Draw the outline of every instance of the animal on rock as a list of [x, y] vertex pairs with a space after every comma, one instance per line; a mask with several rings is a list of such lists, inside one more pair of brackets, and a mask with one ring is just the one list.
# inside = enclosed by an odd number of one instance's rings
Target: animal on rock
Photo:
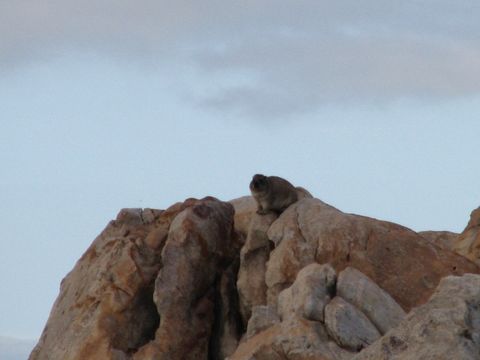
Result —
[[266, 176], [259, 174], [254, 175], [250, 184], [250, 190], [258, 205], [257, 213], [262, 215], [271, 212], [281, 213], [289, 206], [298, 200], [298, 197], [296, 189], [291, 183], [284, 179], [276, 176]]

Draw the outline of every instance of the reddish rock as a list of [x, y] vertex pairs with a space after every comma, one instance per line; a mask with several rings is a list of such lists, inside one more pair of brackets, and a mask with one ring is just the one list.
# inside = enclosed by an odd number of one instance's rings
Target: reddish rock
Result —
[[452, 250], [458, 238], [459, 234], [447, 231], [423, 231], [418, 233], [420, 235], [432, 243], [440, 247], [448, 250]]
[[77, 263], [75, 267], [62, 282], [61, 290], [41, 338], [31, 355], [30, 360], [81, 359], [198, 359], [207, 358], [210, 344], [212, 353], [228, 355], [228, 340], [234, 338], [234, 346], [230, 346], [230, 353], [234, 350], [241, 333], [228, 328], [238, 322], [238, 311], [235, 307], [236, 291], [235, 286], [236, 270], [231, 267], [238, 258], [240, 245], [233, 231], [233, 206], [209, 197], [202, 200], [189, 199], [183, 203], [179, 203], [164, 211], [133, 209], [122, 210], [115, 221], [111, 222]]
[[160, 249], [153, 250], [142, 243], [151, 231], [157, 230], [157, 223], [168, 222], [168, 217], [159, 211], [153, 211], [154, 216], [149, 216], [147, 223], [144, 217], [145, 211], [140, 209], [123, 209], [118, 215], [95, 240], [76, 264], [74, 268], [62, 281], [59, 295], [50, 314], [47, 324], [37, 345], [30, 356], [30, 360], [57, 359], [114, 359], [117, 353], [128, 354], [142, 346], [152, 338], [158, 325], [159, 318], [153, 298], [155, 276], [160, 267]]
[[344, 213], [316, 199], [304, 199], [291, 206], [272, 225], [268, 231], [268, 235], [275, 245], [267, 265], [266, 282], [268, 289], [268, 304], [273, 303], [282, 289], [291, 285], [300, 269], [314, 261], [321, 264], [330, 263], [338, 273], [348, 266], [358, 269], [391, 295], [406, 311], [428, 300], [441, 278], [450, 274], [479, 273], [479, 267], [453, 252], [435, 246], [413, 231], [400, 225], [361, 216]]
[[[381, 327], [377, 317], [398, 319], [397, 313], [375, 289], [384, 289], [405, 311], [426, 302], [442, 277], [452, 274], [479, 273], [479, 267], [467, 259], [448, 250], [446, 245], [438, 246], [440, 235], [431, 233], [420, 235], [402, 226], [361, 216], [346, 214], [303, 192], [303, 197], [280, 215], [257, 215], [255, 201], [249, 196], [227, 203], [211, 198], [201, 200], [191, 199], [173, 205], [165, 211], [149, 209], [123, 209], [93, 243], [62, 282], [60, 292], [40, 340], [30, 356], [30, 360], [97, 359], [101, 360], [224, 359], [305, 359], [348, 360], [357, 354], [340, 346], [356, 349], [371, 342], [372, 337], [360, 315], [347, 306], [329, 305], [328, 333], [325, 327], [324, 309], [334, 295], [341, 296], [384, 332], [399, 321]], [[477, 210], [457, 243], [459, 251], [478, 261], [476, 250], [480, 215]], [[459, 324], [468, 330], [455, 345], [463, 341], [478, 341], [476, 301], [468, 295], [467, 307], [475, 302], [472, 312], [457, 312], [444, 318], [459, 321], [464, 314], [475, 316]], [[368, 334], [367, 342], [353, 336], [359, 323]], [[469, 284], [472, 295], [479, 279], [466, 277]], [[447, 294], [454, 299], [457, 286]], [[397, 346], [392, 337], [387, 345]], [[465, 301], [458, 301], [460, 311]], [[298, 285], [292, 285], [298, 274]], [[281, 300], [277, 296], [285, 289]], [[340, 274], [336, 285], [335, 273]]]
[[454, 251], [464, 256], [474, 262], [478, 265], [480, 265], [480, 207], [471, 212], [470, 221], [465, 229], [458, 237], [453, 247]]

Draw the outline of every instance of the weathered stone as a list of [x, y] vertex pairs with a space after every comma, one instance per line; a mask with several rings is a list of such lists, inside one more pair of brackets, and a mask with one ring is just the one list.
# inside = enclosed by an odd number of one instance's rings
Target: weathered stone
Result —
[[252, 218], [246, 241], [241, 250], [240, 255], [240, 266], [238, 274], [237, 286], [239, 295], [240, 309], [243, 319], [245, 325], [251, 314], [252, 307], [266, 304], [266, 290], [265, 277], [266, 265], [270, 253], [271, 245], [266, 234], [269, 227], [276, 218], [276, 214], [272, 214], [261, 215], [255, 214]]
[[387, 292], [407, 311], [414, 307], [427, 301], [441, 278], [450, 274], [477, 273], [480, 269], [469, 261], [452, 252], [433, 245], [415, 232], [400, 225], [356, 215], [346, 214], [316, 199], [303, 199], [289, 207], [268, 229], [268, 236], [276, 246], [270, 254], [266, 272], [267, 296], [267, 304], [274, 304], [279, 292], [293, 283], [298, 272], [305, 266], [313, 262], [322, 263], [330, 263], [337, 272], [348, 266], [356, 268], [366, 275]]
[[474, 262], [478, 265], [480, 265], [480, 207], [471, 212], [470, 220], [467, 226], [463, 232], [459, 235], [453, 247], [453, 250], [469, 259]]
[[287, 320], [272, 326], [241, 343], [233, 355], [227, 359], [232, 360], [318, 360], [347, 360], [353, 357], [352, 353], [341, 348], [329, 339], [324, 327], [320, 322], [310, 321], [296, 317], [292, 317]]
[[465, 360], [476, 360], [480, 358], [480, 275], [466, 274], [461, 277], [449, 276], [441, 280], [439, 285], [429, 302], [417, 308], [413, 309], [401, 323], [355, 357], [355, 360]]
[[447, 231], [423, 231], [418, 233], [430, 242], [444, 249], [452, 250], [458, 238], [459, 234]]
[[[93, 243], [62, 282], [61, 291], [39, 342], [30, 356], [31, 360], [83, 359], [104, 360], [221, 359], [305, 359], [346, 360], [357, 354], [341, 347], [332, 338], [343, 346], [355, 349], [371, 342], [373, 336], [359, 310], [382, 332], [391, 328], [385, 335], [359, 354], [370, 359], [472, 359], [479, 354], [478, 276], [465, 275], [460, 282], [450, 280], [444, 289], [442, 284], [426, 307], [418, 307], [398, 324], [403, 314], [399, 306], [406, 310], [426, 302], [441, 278], [450, 274], [477, 273], [480, 269], [469, 260], [437, 245], [443, 240], [438, 232], [420, 235], [401, 226], [360, 216], [343, 213], [304, 192], [300, 199], [277, 218], [272, 214], [258, 216], [255, 200], [251, 196], [231, 201], [233, 206], [208, 197], [202, 200], [190, 199], [173, 205], [165, 211], [150, 209], [123, 209]], [[475, 243], [480, 225], [480, 214], [477, 210], [457, 244], [473, 260], [477, 259]], [[334, 289], [335, 271], [339, 274], [338, 289]], [[340, 307], [340, 295], [350, 300]], [[338, 298], [325, 307], [335, 292]], [[280, 323], [274, 312], [282, 314]]]
[[244, 332], [244, 328], [239, 310], [238, 298], [236, 284], [239, 263], [239, 259], [236, 259], [223, 273], [220, 279], [218, 293], [216, 297], [215, 308], [215, 322], [213, 327], [214, 331], [211, 336], [209, 353], [212, 358], [223, 359], [232, 354], [237, 347], [240, 339]]
[[[222, 312], [213, 309], [227, 306], [228, 297], [236, 298], [236, 291], [222, 291], [221, 281], [225, 268], [237, 258], [240, 246], [233, 235], [233, 206], [208, 197], [202, 200], [189, 199], [162, 212], [149, 209], [145, 213], [140, 209], [124, 209], [94, 242], [62, 282], [61, 291], [39, 342], [30, 356], [30, 360], [83, 359], [117, 360], [122, 359], [194, 359], [207, 357], [209, 344], [227, 339], [225, 327], [230, 325]], [[212, 356], [218, 356], [225, 345], [212, 349]], [[234, 287], [237, 270], [232, 270]], [[241, 331], [229, 335], [240, 338]], [[230, 308], [226, 311], [234, 313], [236, 309]]]
[[338, 344], [343, 347], [354, 351], [358, 351], [368, 346], [381, 336], [377, 329], [363, 313], [354, 306], [337, 296], [325, 307], [325, 324], [327, 331]]
[[232, 200], [228, 202], [234, 207], [235, 212], [234, 219], [234, 223], [235, 231], [239, 233], [244, 239], [247, 236], [250, 225], [251, 218], [253, 217], [256, 212], [257, 208], [257, 204], [255, 200], [252, 196], [244, 196], [239, 198]]
[[298, 274], [296, 280], [291, 286], [280, 293], [278, 299], [278, 311], [282, 319], [286, 319], [292, 316], [300, 316], [310, 320], [324, 321], [324, 307], [330, 300], [334, 291], [336, 278], [335, 272], [331, 266], [327, 264], [323, 265], [313, 263], [303, 268]]
[[266, 329], [280, 322], [280, 319], [276, 311], [276, 309], [270, 306], [261, 305], [259, 306], [254, 306], [252, 309], [252, 314], [248, 322], [247, 330], [246, 334], [247, 338], [249, 338]]
[[[59, 295], [52, 309], [47, 324], [37, 345], [30, 356], [30, 360], [57, 359], [81, 360], [86, 359], [114, 359], [136, 350], [152, 339], [159, 322], [159, 316], [153, 300], [154, 282], [161, 264], [160, 257], [161, 246], [155, 250], [141, 244], [151, 231], [156, 231], [158, 218], [150, 214], [145, 221], [141, 209], [124, 209], [119, 212], [116, 221], [111, 221], [104, 231], [100, 234], [76, 264], [74, 268], [62, 281]], [[165, 216], [162, 221], [169, 221]]]
[[135, 354], [135, 359], [193, 359], [206, 358], [214, 319], [215, 291], [215, 282], [223, 264], [231, 262], [234, 256], [232, 252], [233, 206], [213, 199], [207, 199], [194, 203], [176, 216], [170, 227], [168, 238], [162, 251], [162, 267], [156, 279], [154, 297], [160, 317], [160, 324], [152, 344], [147, 345]]
[[[235, 212], [234, 218], [235, 230], [245, 238], [247, 236], [250, 225], [251, 218], [254, 216], [258, 208], [257, 202], [255, 200], [252, 196], [244, 196], [229, 201], [229, 203], [233, 205]], [[300, 200], [306, 198], [314, 198], [309, 191], [302, 187], [296, 187], [298, 199]]]
[[405, 317], [405, 313], [402, 309], [389, 294], [384, 291], [369, 278], [354, 268], [348, 267], [339, 274], [337, 285], [337, 295], [354, 305], [364, 313], [375, 325], [379, 331], [383, 334], [396, 325]]

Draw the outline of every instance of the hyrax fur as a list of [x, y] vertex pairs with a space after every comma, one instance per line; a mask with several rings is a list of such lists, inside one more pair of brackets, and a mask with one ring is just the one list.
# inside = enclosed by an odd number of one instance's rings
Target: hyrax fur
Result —
[[254, 175], [250, 184], [250, 190], [258, 205], [257, 213], [262, 215], [271, 212], [281, 213], [289, 206], [298, 200], [297, 192], [295, 188], [291, 183], [284, 179], [276, 176], [266, 176], [259, 174]]

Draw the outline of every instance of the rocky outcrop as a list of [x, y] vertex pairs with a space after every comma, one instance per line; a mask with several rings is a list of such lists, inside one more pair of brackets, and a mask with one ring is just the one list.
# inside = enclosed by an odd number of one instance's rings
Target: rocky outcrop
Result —
[[353, 358], [355, 360], [450, 360], [454, 359], [471, 360], [479, 359], [480, 355], [480, 275], [467, 274], [461, 277], [450, 276], [443, 279], [429, 302], [411, 311], [401, 323], [372, 345]]
[[453, 247], [454, 251], [466, 257], [474, 262], [478, 265], [480, 265], [480, 207], [471, 212], [470, 220], [467, 226], [463, 232], [459, 235]]
[[441, 278], [451, 274], [462, 274], [466, 272], [478, 273], [478, 267], [455, 253], [435, 246], [410, 229], [391, 223], [356, 215], [346, 214], [316, 199], [304, 199], [289, 207], [268, 230], [268, 237], [276, 245], [270, 256], [266, 273], [267, 295], [269, 304], [274, 303], [280, 291], [294, 282], [297, 272], [311, 262], [330, 263], [337, 272], [349, 266], [357, 269], [367, 276], [388, 293], [408, 312], [414, 306], [424, 303], [430, 296]]
[[[476, 276], [448, 277], [449, 287], [458, 289], [459, 297], [455, 301], [455, 291], [438, 289], [432, 299], [427, 303], [441, 279], [446, 276], [480, 272], [476, 264], [438, 244], [439, 234], [420, 235], [402, 226], [361, 216], [344, 213], [312, 197], [306, 190], [298, 189], [301, 199], [281, 214], [258, 215], [256, 202], [249, 196], [226, 203], [210, 197], [201, 200], [191, 199], [175, 204], [166, 210], [140, 209], [123, 209], [93, 243], [62, 282], [60, 292], [40, 340], [30, 356], [30, 360], [83, 359], [141, 360], [152, 359], [309, 359], [346, 360], [358, 356], [383, 359], [387, 350], [392, 354], [405, 350], [403, 344], [420, 347], [421, 341], [437, 341], [431, 320], [443, 324], [447, 321], [427, 317], [427, 312], [433, 316], [450, 307], [454, 313], [443, 317], [456, 322], [456, 330], [450, 334], [438, 327], [444, 336], [454, 339], [446, 353], [468, 354], [466, 348], [477, 350], [477, 308]], [[418, 332], [423, 328], [429, 330], [416, 340], [402, 335], [403, 328]], [[474, 215], [466, 231], [476, 231], [478, 223]], [[453, 303], [440, 301], [448, 292]], [[397, 330], [401, 332], [394, 338], [388, 337]], [[461, 341], [468, 345], [465, 349], [460, 346]], [[458, 335], [461, 327], [465, 335]]]
[[[281, 359], [350, 359], [354, 354], [372, 343], [381, 336], [381, 332], [374, 323], [375, 320], [383, 326], [394, 326], [403, 318], [404, 314], [399, 305], [364, 275], [353, 269], [347, 268], [337, 276], [333, 268], [327, 264], [321, 265], [314, 263], [308, 265], [299, 272], [293, 284], [281, 292], [277, 300], [277, 309], [279, 320], [271, 313], [275, 308], [271, 306], [262, 307], [270, 312], [269, 319], [275, 319], [268, 328], [264, 326], [246, 337], [230, 359], [268, 359], [272, 356]], [[375, 306], [380, 315], [369, 318]], [[361, 290], [354, 293], [350, 290], [359, 285]], [[355, 305], [342, 298], [342, 294], [353, 301]], [[376, 300], [372, 304], [366, 303], [371, 299]], [[299, 336], [304, 333], [303, 343]], [[386, 304], [377, 300], [386, 299]], [[383, 328], [383, 332], [391, 328]], [[340, 290], [340, 286], [346, 290]]]
[[384, 291], [370, 279], [359, 271], [353, 268], [348, 267], [340, 274], [337, 285], [336, 294], [349, 302], [365, 313], [367, 317], [371, 320], [378, 330], [383, 334], [391, 328], [395, 326], [404, 318], [405, 314], [403, 310], [392, 298], [388, 293]]
[[40, 340], [30, 357], [31, 360], [56, 359], [190, 359], [206, 358], [209, 352], [216, 352], [219, 357], [223, 354], [222, 345], [233, 341], [235, 349], [242, 329], [235, 329], [235, 310], [231, 309], [231, 313], [222, 317], [219, 309], [226, 309], [236, 302], [236, 289], [222, 294], [221, 284], [226, 282], [229, 266], [235, 262], [240, 248], [233, 230], [233, 219], [234, 211], [231, 205], [211, 198], [200, 200], [191, 199], [173, 206], [165, 211], [133, 209], [122, 210], [116, 220], [112, 221], [81, 258], [67, 277], [62, 281], [61, 290]]

